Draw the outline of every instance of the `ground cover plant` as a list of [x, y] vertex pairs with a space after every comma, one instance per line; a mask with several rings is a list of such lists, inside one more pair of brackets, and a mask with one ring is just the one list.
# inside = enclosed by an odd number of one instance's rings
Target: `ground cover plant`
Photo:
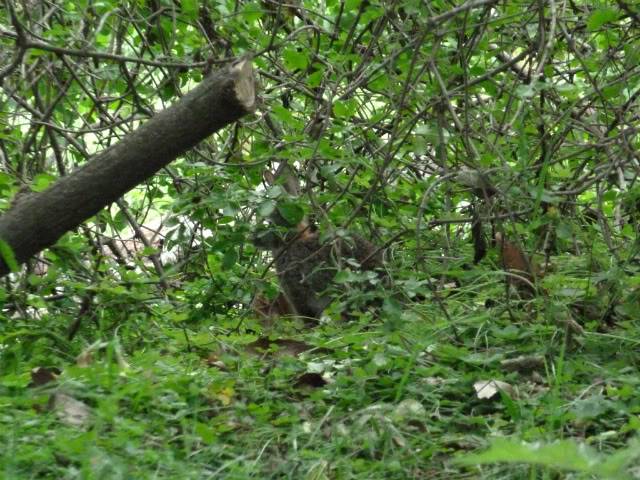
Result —
[[[253, 65], [256, 104], [58, 240], [55, 245], [20, 263], [7, 240], [0, 238], [0, 257], [9, 270], [0, 286], [0, 478], [230, 478], [352, 479], [463, 478], [639, 478], [640, 315], [638, 215], [640, 55], [640, 8], [630, 1], [363, 1], [359, 0], [245, 1], [150, 0], [137, 2], [5, 0], [0, 13], [0, 208], [3, 216], [21, 206], [115, 145], [208, 78], [240, 62]], [[314, 260], [280, 261], [278, 256], [300, 246], [328, 245]], [[320, 279], [302, 295], [290, 285]], [[87, 200], [69, 196], [69, 210]], [[313, 315], [298, 315], [313, 300]]]

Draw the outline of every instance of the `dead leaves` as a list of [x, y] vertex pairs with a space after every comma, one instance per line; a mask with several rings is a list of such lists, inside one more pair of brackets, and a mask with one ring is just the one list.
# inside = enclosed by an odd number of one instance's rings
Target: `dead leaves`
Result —
[[[246, 351], [255, 355], [259, 355], [275, 359], [288, 356], [297, 357], [305, 352], [327, 353], [332, 350], [314, 346], [301, 341], [290, 339], [271, 339], [266, 337], [262, 337], [246, 346]], [[302, 374], [294, 381], [293, 386], [297, 389], [303, 391], [324, 387], [329, 383], [326, 377], [320, 371], [315, 371], [314, 364], [312, 363], [307, 366], [311, 370]]]
[[56, 368], [40, 367], [36, 367], [31, 370], [31, 381], [28, 385], [29, 388], [40, 387], [45, 385], [56, 380], [61, 373], [60, 369]]
[[[58, 389], [52, 393], [49, 397], [46, 407], [40, 406], [36, 406], [36, 410], [40, 412], [53, 411], [63, 425], [75, 428], [86, 428], [89, 424], [91, 416], [91, 408], [83, 402], [65, 393]], [[37, 367], [32, 370], [31, 375], [31, 381], [28, 386], [30, 388], [39, 388], [47, 386], [54, 386], [62, 372], [58, 368]]]
[[500, 361], [500, 366], [504, 372], [517, 372], [525, 380], [514, 385], [503, 380], [493, 379], [484, 379], [474, 382], [473, 387], [476, 398], [480, 400], [490, 400], [498, 398], [503, 394], [507, 397], [506, 403], [510, 403], [509, 398], [521, 398], [535, 396], [544, 392], [547, 390], [546, 383], [543, 376], [547, 367], [547, 359], [541, 355], [534, 354], [532, 355], [525, 355]]
[[510, 396], [514, 395], [515, 391], [511, 385], [505, 382], [498, 380], [482, 380], [474, 383], [473, 387], [476, 393], [477, 399], [490, 399], [492, 398], [501, 391], [505, 392]]
[[[46, 392], [51, 392], [45, 405], [41, 403], [34, 406], [35, 410], [41, 413], [50, 412], [54, 414], [63, 425], [78, 429], [86, 429], [90, 426], [92, 419], [92, 409], [88, 404], [76, 398], [69, 390], [65, 381], [58, 382], [63, 374], [61, 369], [54, 367], [38, 367], [31, 370], [31, 381], [27, 388], [42, 389]], [[81, 352], [76, 358], [76, 366], [82, 368], [89, 368], [97, 362], [96, 353], [104, 351], [109, 346], [108, 342], [97, 341]], [[114, 342], [113, 347], [114, 356], [120, 370], [124, 372], [130, 369], [118, 342]]]

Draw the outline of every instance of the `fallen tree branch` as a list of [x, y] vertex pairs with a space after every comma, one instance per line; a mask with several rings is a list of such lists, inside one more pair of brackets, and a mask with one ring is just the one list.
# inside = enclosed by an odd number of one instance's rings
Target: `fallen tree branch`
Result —
[[[153, 174], [212, 133], [237, 120], [255, 108], [254, 76], [251, 64], [248, 60], [243, 60], [206, 78], [194, 89], [170, 107], [159, 113], [116, 144], [91, 158], [85, 165], [67, 176], [61, 178], [45, 191], [22, 196], [0, 219], [0, 238], [12, 251], [16, 261], [20, 263], [47, 247], [52, 246], [64, 233], [73, 229]], [[0, 276], [9, 273], [10, 269], [4, 258], [0, 258]]]

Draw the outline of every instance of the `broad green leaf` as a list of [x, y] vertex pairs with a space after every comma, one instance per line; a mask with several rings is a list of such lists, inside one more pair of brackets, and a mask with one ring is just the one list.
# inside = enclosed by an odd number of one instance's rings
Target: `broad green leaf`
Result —
[[43, 190], [47, 189], [57, 178], [51, 175], [42, 173], [44, 174], [39, 174], [34, 177], [31, 187], [33, 191], [38, 192], [45, 191]]
[[231, 269], [237, 262], [238, 258], [238, 254], [235, 248], [231, 248], [225, 252], [222, 262], [222, 269], [227, 270]]
[[11, 272], [17, 272], [19, 267], [12, 249], [6, 241], [0, 239], [0, 256], [7, 266]]
[[284, 61], [285, 66], [290, 70], [303, 70], [308, 66], [309, 62], [307, 54], [303, 51], [298, 51], [292, 47], [288, 47], [282, 53]]
[[324, 75], [324, 69], [318, 65], [314, 64], [314, 72], [307, 76], [307, 85], [310, 87], [315, 87], [319, 86], [321, 82]]
[[357, 107], [356, 103], [352, 100], [348, 100], [344, 101], [336, 101], [333, 105], [333, 111], [336, 116], [340, 118], [348, 118], [352, 116], [355, 112]]
[[264, 7], [259, 4], [260, 3], [252, 2], [251, 3], [247, 3], [244, 7], [242, 11], [242, 15], [246, 21], [250, 24], [254, 23], [262, 17], [264, 13]]
[[590, 31], [593, 31], [598, 29], [607, 23], [613, 22], [617, 20], [619, 15], [618, 11], [612, 7], [605, 7], [596, 10], [592, 13], [587, 21], [587, 26]]
[[588, 447], [581, 445], [569, 440], [564, 440], [548, 444], [538, 443], [528, 443], [512, 438], [498, 438], [493, 440], [489, 449], [481, 453], [466, 455], [456, 460], [456, 463], [467, 465], [475, 465], [501, 463], [523, 463], [536, 464], [563, 470], [569, 470], [583, 472], [589, 472], [598, 461], [596, 454]]
[[514, 438], [498, 438], [493, 440], [489, 449], [481, 453], [466, 455], [458, 458], [454, 462], [463, 465], [489, 465], [499, 463], [521, 463], [544, 466], [552, 469], [578, 472], [603, 478], [624, 480], [631, 479], [625, 471], [626, 467], [640, 455], [640, 446], [636, 440], [632, 441], [629, 447], [622, 449], [611, 455], [607, 456], [600, 455], [589, 446], [570, 440], [562, 440], [550, 443], [526, 443]]
[[276, 202], [271, 200], [267, 201], [260, 204], [258, 211], [260, 217], [265, 218], [269, 217], [272, 214], [276, 207]]
[[298, 203], [292, 202], [280, 202], [277, 206], [278, 211], [287, 222], [291, 225], [296, 225], [301, 222], [304, 217], [304, 210]]

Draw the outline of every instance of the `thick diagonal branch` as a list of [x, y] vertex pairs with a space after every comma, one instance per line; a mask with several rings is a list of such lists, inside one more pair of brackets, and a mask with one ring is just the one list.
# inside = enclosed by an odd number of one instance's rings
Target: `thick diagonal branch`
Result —
[[[61, 178], [45, 191], [28, 195], [19, 199], [12, 208], [0, 218], [0, 239], [7, 243], [19, 263], [53, 244], [66, 232], [73, 229], [165, 166], [178, 156], [214, 132], [235, 121], [253, 110], [255, 102], [255, 93], [253, 71], [249, 61], [243, 60], [228, 68], [220, 71], [202, 81], [198, 86], [169, 108], [159, 113], [115, 145], [96, 155], [86, 164], [71, 174]], [[0, 276], [10, 272], [7, 264], [0, 257]]]

